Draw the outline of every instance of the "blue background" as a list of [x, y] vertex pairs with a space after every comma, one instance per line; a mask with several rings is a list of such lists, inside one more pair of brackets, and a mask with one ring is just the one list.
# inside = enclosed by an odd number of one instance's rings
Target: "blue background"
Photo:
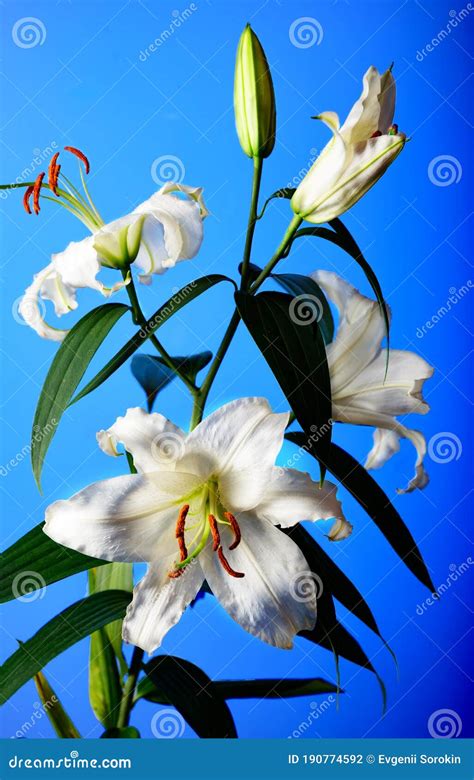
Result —
[[[273, 71], [278, 107], [278, 144], [265, 166], [262, 195], [291, 184], [327, 140], [327, 132], [309, 117], [330, 108], [343, 117], [359, 94], [361, 76], [372, 62], [382, 70], [394, 59], [398, 90], [396, 120], [413, 139], [380, 183], [344, 218], [379, 276], [393, 312], [393, 346], [419, 351], [437, 370], [425, 391], [432, 413], [410, 422], [430, 438], [443, 431], [456, 438], [457, 459], [426, 463], [432, 479], [426, 491], [399, 497], [394, 489], [411, 477], [415, 453], [409, 444], [377, 475], [418, 541], [437, 587], [471, 554], [468, 467], [473, 455], [466, 419], [472, 405], [468, 366], [472, 290], [420, 338], [419, 330], [473, 274], [467, 243], [472, 220], [467, 203], [470, 170], [468, 135], [472, 128], [470, 36], [474, 22], [472, 13], [427, 56], [416, 56], [460, 8], [445, 2], [264, 2], [196, 2], [197, 9], [153, 54], [139, 57], [185, 7], [172, 2], [9, 1], [2, 5], [2, 181], [14, 180], [46, 146], [72, 144], [86, 150], [93, 164], [89, 180], [95, 201], [107, 221], [127, 212], [157, 189], [150, 170], [162, 155], [179, 157], [188, 184], [204, 186], [210, 211], [202, 253], [140, 290], [148, 315], [185, 282], [211, 271], [234, 275], [242, 252], [252, 164], [241, 152], [234, 129], [232, 88], [235, 47], [243, 25], [249, 20], [263, 42]], [[439, 709], [453, 709], [463, 721], [463, 737], [469, 735], [468, 688], [472, 681], [471, 609], [467, 603], [473, 575], [471, 566], [437, 605], [416, 611], [428, 594], [403, 565], [352, 498], [342, 495], [355, 532], [345, 543], [326, 547], [369, 600], [383, 633], [398, 655], [400, 679], [380, 642], [351, 615], [345, 622], [366, 649], [388, 685], [390, 703], [383, 719], [377, 682], [369, 672], [342, 661], [342, 682], [347, 693], [311, 724], [307, 737], [426, 736], [429, 715]], [[0, 200], [2, 215], [2, 465], [27, 447], [36, 400], [57, 345], [39, 338], [15, 318], [15, 302], [51, 253], [84, 236], [83, 226], [52, 204], [45, 204], [40, 217], [28, 217], [21, 208], [21, 193]], [[2, 544], [6, 547], [39, 522], [50, 501], [66, 497], [96, 479], [120, 473], [124, 463], [106, 458], [95, 445], [95, 431], [112, 423], [129, 406], [143, 404], [142, 392], [125, 366], [102, 388], [66, 413], [46, 459], [43, 497], [36, 491], [27, 456], [0, 478], [3, 505]], [[331, 654], [300, 639], [290, 654], [253, 640], [226, 616], [211, 597], [204, 598], [168, 635], [162, 649], [193, 661], [216, 679], [267, 676], [335, 677]], [[232, 308], [231, 289], [222, 285], [181, 312], [160, 333], [170, 353], [183, 354], [217, 346]], [[209, 410], [240, 395], [266, 395], [277, 410], [286, 409], [284, 399], [242, 326], [211, 393]], [[49, 587], [40, 600], [6, 605], [0, 651], [4, 658], [54, 614], [85, 594], [85, 574]], [[238, 729], [242, 737], [287, 737], [309, 717], [314, 696], [288, 700], [231, 702]], [[84, 736], [97, 737], [102, 731], [89, 708], [87, 693], [87, 643], [83, 641], [50, 664], [46, 674]], [[336, 268], [367, 293], [367, 284], [359, 268], [333, 246], [302, 241], [282, 267], [307, 274], [319, 267]], [[291, 216], [287, 202], [276, 202], [258, 227], [253, 258], [262, 264], [276, 246]], [[29, 683], [4, 708], [3, 735], [11, 737], [32, 714], [38, 695]], [[14, 45], [11, 28], [19, 18], [38, 17], [47, 31], [43, 44], [27, 49]], [[177, 383], [162, 393], [157, 409], [186, 427], [191, 403]], [[315, 16], [324, 32], [312, 47], [293, 46], [288, 31], [295, 19]], [[362, 460], [371, 445], [371, 431], [338, 425], [334, 439]], [[456, 157], [457, 182], [442, 187], [427, 175], [431, 161], [439, 155]], [[131, 335], [132, 324], [123, 318], [95, 360], [91, 374]], [[134, 722], [147, 737], [156, 706], [144, 703], [135, 711]], [[95, 293], [82, 293], [78, 311], [61, 322], [66, 327], [100, 301]], [[50, 736], [53, 732], [44, 716], [29, 733], [30, 737]], [[301, 466], [315, 472], [309, 457]]]

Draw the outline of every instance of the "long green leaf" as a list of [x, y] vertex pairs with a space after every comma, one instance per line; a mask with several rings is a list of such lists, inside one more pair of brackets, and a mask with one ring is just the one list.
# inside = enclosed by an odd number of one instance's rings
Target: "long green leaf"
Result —
[[31, 592], [90, 568], [104, 565], [108, 562], [87, 556], [58, 544], [48, 537], [42, 530], [44, 523], [40, 523], [17, 541], [1, 554], [0, 603], [9, 601], [22, 594], [22, 587], [26, 588]]
[[63, 414], [70, 400], [94, 355], [112, 328], [130, 307], [117, 303], [106, 303], [89, 312], [69, 331], [57, 352], [46, 377], [38, 402], [34, 418], [31, 445], [31, 459], [34, 476], [40, 490], [41, 488], [41, 474], [45, 456]]
[[230, 282], [235, 285], [233, 281], [226, 276], [214, 274], [199, 279], [189, 284], [178, 292], [162, 306], [155, 313], [146, 323], [114, 356], [72, 400], [71, 404], [76, 402], [97, 388], [130, 358], [140, 346], [167, 321], [182, 308], [196, 298], [216, 284], [225, 281]]
[[108, 591], [89, 596], [73, 604], [44, 625], [33, 637], [21, 644], [19, 648], [0, 668], [0, 703], [5, 702], [29, 680], [52, 660], [80, 640], [88, 636], [112, 621], [123, 617], [130, 600], [130, 594], [122, 591]]
[[263, 217], [267, 207], [272, 200], [277, 199], [291, 199], [296, 190], [295, 188], [283, 187], [273, 193], [266, 200], [259, 215], [257, 216], [257, 220], [259, 220]]
[[355, 240], [349, 231], [340, 219], [334, 219], [329, 223], [333, 228], [333, 230], [323, 227], [302, 228], [296, 232], [293, 241], [300, 237], [307, 236], [314, 236], [322, 238], [334, 244], [342, 249], [354, 259], [363, 270], [379, 304], [380, 310], [384, 320], [387, 342], [387, 350], [389, 350], [390, 338], [390, 316], [388, 307], [385, 301], [380, 283], [375, 273], [363, 254]]
[[333, 339], [334, 335], [334, 322], [331, 310], [325, 294], [318, 284], [309, 276], [297, 274], [272, 274], [272, 278], [276, 280], [282, 287], [292, 295], [300, 299], [300, 303], [303, 308], [302, 314], [304, 318], [304, 307], [306, 307], [306, 316], [312, 316], [316, 315], [326, 344], [330, 343]]
[[331, 441], [331, 398], [330, 379], [324, 340], [316, 317], [300, 321], [292, 296], [277, 292], [263, 292], [253, 297], [244, 293], [236, 293], [236, 301], [243, 320], [282, 389], [296, 417], [310, 441], [314, 443], [315, 456], [320, 459], [321, 479], [323, 479], [325, 468], [324, 464]]
[[[155, 401], [159, 393], [176, 377], [176, 373], [166, 365], [162, 358], [154, 355], [140, 354], [133, 357], [131, 364], [132, 373], [145, 392], [147, 401], [148, 412], [151, 412]], [[172, 356], [171, 360], [190, 381], [195, 383], [197, 375], [212, 359], [212, 352], [206, 351], [194, 355], [186, 356]]]
[[47, 715], [56, 734], [61, 738], [81, 738], [81, 735], [75, 726], [62, 704], [60, 700], [50, 685], [48, 681], [42, 672], [35, 675], [34, 680], [39, 697], [41, 701], [43, 710]]
[[212, 681], [204, 671], [195, 665], [183, 659], [172, 656], [160, 656], [150, 661], [145, 667], [146, 674], [188, 723], [198, 736], [205, 738], [228, 738], [237, 736], [232, 716], [223, 696], [212, 687]]
[[[326, 457], [325, 463], [328, 469], [354, 497], [365, 510], [385, 537], [396, 553], [420, 582], [433, 592], [435, 588], [423, 558], [412, 535], [388, 497], [378, 484], [361, 464], [348, 453], [336, 444], [332, 443]], [[297, 432], [287, 433], [285, 437], [301, 447], [305, 447], [305, 439], [304, 434]]]
[[[115, 650], [108, 632], [109, 628], [118, 624], [121, 628], [122, 621], [120, 620], [105, 626], [92, 633], [90, 638], [89, 659], [89, 700], [93, 711], [99, 721], [106, 729], [115, 727], [122, 694], [122, 689]], [[113, 570], [110, 574], [110, 578], [100, 578], [101, 573], [115, 566], [130, 566], [130, 564], [109, 564], [99, 569], [90, 569], [88, 578], [90, 594], [106, 591], [108, 583], [113, 576]], [[121, 641], [118, 650], [122, 657]]]
[[[321, 678], [293, 678], [289, 679], [265, 679], [213, 681], [209, 686], [225, 699], [246, 699], [250, 698], [267, 699], [277, 699], [311, 695], [315, 695], [338, 692], [337, 686]], [[171, 704], [163, 692], [156, 687], [150, 678], [143, 678], [137, 688], [135, 701], [144, 698], [149, 701], [160, 704]]]

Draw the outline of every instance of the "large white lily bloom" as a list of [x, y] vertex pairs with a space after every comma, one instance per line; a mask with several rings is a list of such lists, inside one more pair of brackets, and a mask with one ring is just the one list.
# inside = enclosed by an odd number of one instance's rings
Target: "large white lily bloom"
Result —
[[306, 473], [275, 467], [289, 415], [273, 413], [265, 398], [244, 398], [227, 404], [209, 416], [187, 435], [159, 413], [148, 414], [139, 408], [130, 409], [109, 430], [98, 433], [99, 444], [107, 454], [116, 454], [119, 441], [132, 456], [139, 473], [96, 482], [65, 501], [57, 501], [47, 509], [44, 532], [57, 542], [83, 553], [110, 561], [148, 561], [149, 569], [135, 590], [124, 622], [123, 639], [152, 653], [198, 593], [205, 579], [228, 614], [250, 633], [276, 647], [291, 648], [295, 634], [314, 626], [316, 618], [316, 591], [313, 575], [299, 547], [281, 530], [302, 521], [335, 518], [335, 523], [345, 522], [335, 486], [327, 481], [321, 489]]
[[[128, 259], [142, 272], [138, 279], [144, 283], [149, 283], [153, 274], [160, 274], [180, 261], [194, 257], [200, 249], [203, 237], [203, 219], [208, 214], [202, 198], [202, 189], [178, 184], [168, 183], [129, 214], [101, 227], [81, 242], [71, 242], [64, 251], [52, 255], [51, 263], [34, 276], [32, 284], [27, 288], [19, 305], [19, 314], [41, 337], [61, 342], [68, 331], [52, 327], [44, 319], [44, 306], [39, 299], [52, 301], [57, 316], [61, 316], [77, 308], [77, 289], [86, 288], [94, 289], [107, 297], [128, 282], [121, 281], [108, 288], [96, 278], [102, 266], [117, 268], [126, 267]], [[171, 194], [178, 190], [184, 197]]]
[[398, 127], [392, 124], [395, 110], [395, 83], [390, 69], [381, 75], [375, 67], [371, 66], [364, 75], [362, 94], [352, 108], [344, 124], [340, 127], [340, 120], [335, 112], [325, 112], [316, 117], [325, 123], [333, 133], [333, 137], [325, 147], [298, 187], [292, 198], [291, 205], [294, 212], [311, 223], [322, 223], [332, 220], [350, 208], [374, 185], [401, 151], [406, 141], [406, 136], [398, 131]]
[[339, 315], [338, 328], [333, 342], [327, 345], [327, 356], [331, 381], [333, 420], [375, 427], [374, 445], [367, 458], [365, 467], [369, 469], [380, 468], [400, 447], [400, 437], [410, 440], [416, 449], [415, 475], [406, 488], [397, 492], [404, 493], [425, 487], [429, 480], [423, 465], [426, 448], [425, 437], [421, 432], [408, 428], [398, 421], [395, 417], [412, 413], [427, 414], [429, 406], [422, 397], [423, 383], [433, 375], [433, 368], [421, 357], [410, 351], [390, 349], [387, 375], [386, 370], [387, 350], [380, 347], [385, 335], [385, 324], [377, 302], [362, 295], [351, 285], [334, 273], [320, 270], [311, 275], [335, 305]]

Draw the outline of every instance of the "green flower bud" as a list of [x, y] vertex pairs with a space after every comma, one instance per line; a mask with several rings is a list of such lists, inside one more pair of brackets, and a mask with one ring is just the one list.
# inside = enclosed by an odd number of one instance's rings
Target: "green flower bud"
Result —
[[234, 88], [234, 107], [237, 132], [242, 150], [251, 158], [259, 157], [264, 158], [270, 155], [275, 144], [276, 112], [273, 84], [266, 56], [258, 38], [248, 24], [240, 37], [237, 51]]

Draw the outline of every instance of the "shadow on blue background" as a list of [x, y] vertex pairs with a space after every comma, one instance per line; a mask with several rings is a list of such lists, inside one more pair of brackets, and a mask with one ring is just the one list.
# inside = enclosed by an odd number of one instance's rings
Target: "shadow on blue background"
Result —
[[[399, 497], [394, 490], [413, 474], [414, 452], [408, 443], [377, 476], [418, 541], [437, 587], [470, 555], [469, 472], [473, 449], [465, 421], [472, 404], [469, 372], [471, 290], [429, 329], [423, 327], [473, 275], [467, 247], [471, 218], [467, 203], [472, 102], [467, 101], [472, 58], [468, 51], [474, 16], [469, 14], [429, 52], [422, 52], [453, 17], [448, 2], [277, 2], [200, 2], [186, 6], [167, 2], [21, 2], [3, 3], [2, 122], [1, 181], [12, 181], [49, 145], [73, 144], [86, 150], [92, 162], [90, 183], [94, 198], [106, 220], [124, 214], [155, 191], [160, 157], [176, 157], [188, 184], [203, 185], [211, 213], [201, 254], [140, 290], [148, 315], [187, 281], [212, 271], [235, 275], [243, 247], [252, 164], [241, 152], [234, 129], [232, 87], [235, 47], [243, 25], [249, 20], [263, 42], [272, 68], [278, 104], [277, 146], [265, 166], [262, 195], [295, 183], [327, 140], [327, 131], [309, 118], [324, 109], [337, 110], [343, 117], [359, 93], [362, 75], [371, 62], [383, 70], [394, 59], [398, 87], [397, 122], [413, 140], [380, 183], [344, 218], [379, 276], [393, 312], [393, 346], [417, 350], [437, 369], [426, 390], [432, 413], [409, 423], [424, 430], [428, 440], [443, 431], [459, 439], [455, 458], [426, 459], [432, 482], [424, 492]], [[306, 737], [428, 736], [427, 720], [436, 709], [453, 709], [463, 721], [462, 737], [470, 733], [467, 687], [472, 683], [471, 610], [467, 603], [473, 575], [470, 566], [435, 606], [423, 608], [428, 594], [403, 566], [362, 510], [344, 493], [345, 512], [355, 526], [353, 536], [341, 545], [325, 546], [370, 602], [383, 633], [398, 655], [400, 679], [381, 643], [352, 616], [345, 623], [362, 643], [388, 684], [389, 702], [385, 718], [374, 675], [342, 661], [343, 697], [314, 719]], [[67, 497], [95, 479], [120, 474], [124, 463], [106, 458], [96, 447], [95, 434], [129, 406], [143, 404], [142, 392], [125, 366], [102, 388], [67, 411], [48, 455], [44, 473], [44, 497], [37, 493], [26, 454], [14, 467], [4, 467], [27, 447], [35, 403], [56, 345], [41, 340], [14, 317], [15, 303], [37, 270], [45, 266], [51, 253], [84, 236], [82, 226], [48, 203], [38, 218], [23, 213], [20, 194], [10, 193], [2, 201], [2, 454], [3, 546], [7, 546], [43, 519], [44, 508], [54, 499]], [[210, 596], [188, 611], [167, 637], [162, 650], [190, 659], [217, 679], [266, 676], [335, 678], [331, 654], [300, 639], [292, 653], [273, 649], [253, 639], [229, 619]], [[170, 353], [181, 354], [217, 347], [232, 308], [231, 290], [221, 286], [187, 308], [160, 332]], [[278, 411], [286, 408], [283, 397], [242, 326], [213, 389], [209, 410], [238, 396], [265, 394]], [[85, 594], [85, 574], [55, 585], [31, 603], [12, 603], [5, 607], [1, 654], [4, 658], [54, 614]], [[48, 665], [47, 676], [84, 736], [97, 737], [102, 732], [89, 707], [87, 693], [87, 643], [83, 641]], [[275, 701], [231, 702], [240, 736], [289, 737], [314, 710], [313, 697]], [[319, 267], [336, 269], [367, 293], [369, 288], [359, 268], [332, 245], [302, 241], [282, 267], [307, 274]], [[264, 263], [280, 239], [291, 215], [287, 202], [275, 202], [258, 226], [253, 261]], [[31, 717], [37, 697], [32, 682], [20, 690], [5, 708], [3, 735], [12, 736]], [[185, 428], [191, 402], [176, 383], [162, 393], [157, 409]], [[11, 38], [16, 20], [33, 15], [42, 21], [47, 36], [41, 45], [21, 49]], [[334, 439], [362, 460], [371, 445], [371, 431], [338, 425]], [[318, 19], [317, 39], [313, 46], [295, 47], [288, 34], [293, 21], [307, 16]], [[123, 318], [93, 364], [91, 375], [131, 334], [131, 324]], [[150, 722], [157, 706], [143, 703], [133, 717], [143, 736], [151, 736]], [[452, 183], [430, 173], [438, 156], [455, 158]], [[83, 293], [78, 311], [61, 322], [65, 328], [100, 301], [94, 293]], [[192, 8], [185, 21], [151, 53], [149, 47], [186, 8]], [[29, 733], [30, 737], [51, 736], [52, 730], [44, 716]], [[282, 453], [282, 462], [293, 452], [289, 444]], [[310, 457], [300, 467], [315, 471]]]

